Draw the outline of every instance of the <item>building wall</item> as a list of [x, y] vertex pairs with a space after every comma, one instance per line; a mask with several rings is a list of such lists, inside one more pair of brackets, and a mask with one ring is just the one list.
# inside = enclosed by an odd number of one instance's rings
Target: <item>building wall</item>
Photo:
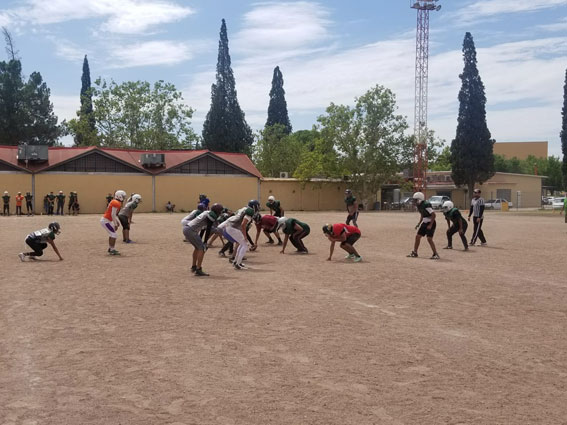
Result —
[[156, 212], [165, 212], [165, 206], [168, 201], [176, 205], [176, 211], [184, 210], [191, 211], [197, 207], [199, 194], [206, 194], [212, 203], [219, 202], [231, 209], [235, 210], [244, 206], [252, 199], [257, 199], [259, 179], [251, 176], [215, 175], [196, 175], [167, 174], [156, 176]]
[[271, 195], [275, 196], [281, 203], [284, 210], [303, 210], [307, 211], [326, 210], [341, 210], [345, 208], [344, 199], [344, 192], [348, 186], [343, 182], [328, 181], [322, 182], [308, 182], [304, 184], [298, 180], [292, 179], [263, 179], [261, 182], [261, 204], [264, 209], [268, 197]]
[[[0, 196], [3, 196], [4, 191], [8, 191], [11, 197], [10, 202], [10, 213], [15, 213], [16, 200], [15, 199], [17, 192], [22, 192], [23, 196], [27, 191], [32, 192], [32, 175], [28, 173], [22, 172], [2, 171], [0, 174]], [[24, 213], [25, 211], [25, 200], [22, 204]]]
[[496, 143], [493, 146], [493, 150], [494, 154], [501, 155], [509, 159], [515, 157], [519, 159], [527, 159], [528, 156], [532, 155], [538, 158], [547, 158], [548, 154], [548, 141], [543, 141], [541, 142], [518, 142]]
[[142, 195], [142, 202], [136, 212], [152, 212], [152, 176], [144, 174], [116, 174], [94, 173], [51, 173], [47, 172], [35, 175], [35, 210], [39, 212], [43, 211], [43, 197], [51, 191], [57, 194], [61, 189], [66, 196], [65, 214], [67, 211], [69, 191], [77, 191], [81, 213], [103, 213], [106, 207], [106, 195], [121, 189], [126, 191], [129, 196], [132, 192]]

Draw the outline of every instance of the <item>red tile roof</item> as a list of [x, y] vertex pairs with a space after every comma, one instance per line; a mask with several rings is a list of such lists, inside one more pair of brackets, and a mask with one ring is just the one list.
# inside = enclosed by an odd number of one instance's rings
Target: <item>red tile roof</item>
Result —
[[[18, 162], [17, 158], [18, 146], [0, 146], [0, 159], [19, 169], [35, 173], [48, 170], [53, 168], [60, 164], [92, 151], [96, 151], [104, 153], [116, 159], [142, 171], [151, 174], [159, 174], [179, 165], [194, 159], [205, 154], [209, 154], [227, 162], [247, 173], [262, 179], [261, 174], [247, 155], [238, 153], [214, 152], [207, 150], [144, 150], [90, 147], [50, 147], [48, 161], [41, 163], [30, 163], [26, 166], [23, 162]], [[164, 168], [145, 168], [141, 166], [140, 159], [142, 153], [154, 153], [165, 154], [165, 160], [166, 164]]]

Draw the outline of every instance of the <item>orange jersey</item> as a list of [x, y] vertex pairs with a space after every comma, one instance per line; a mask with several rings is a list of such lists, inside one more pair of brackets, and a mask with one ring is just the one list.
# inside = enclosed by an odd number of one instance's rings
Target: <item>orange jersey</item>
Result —
[[113, 199], [109, 204], [105, 213], [103, 216], [105, 218], [109, 221], [113, 221], [112, 212], [112, 208], [116, 208], [115, 216], [117, 217], [119, 211], [121, 207], [121, 202], [115, 199]]
[[18, 196], [17, 194], [16, 199], [16, 206], [20, 206], [20, 207], [22, 206], [22, 202], [24, 198], [24, 197], [20, 195]]

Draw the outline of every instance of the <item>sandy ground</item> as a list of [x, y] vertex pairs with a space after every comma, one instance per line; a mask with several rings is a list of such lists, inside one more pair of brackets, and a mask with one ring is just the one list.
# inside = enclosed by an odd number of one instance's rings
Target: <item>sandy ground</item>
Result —
[[[21, 263], [17, 256], [26, 234], [48, 224], [47, 217], [0, 217], [0, 235], [3, 245], [0, 257], [0, 424], [200, 424], [567, 424], [567, 284], [565, 262], [567, 227], [561, 217], [489, 212], [484, 225], [489, 244], [464, 253], [457, 237], [452, 251], [440, 250], [441, 261], [429, 261], [430, 248], [423, 243], [418, 259], [405, 258], [413, 244], [416, 213], [367, 213], [359, 218], [364, 237], [356, 244], [365, 261], [356, 264], [344, 259], [344, 252], [337, 248], [332, 262], [326, 262], [329, 244], [320, 231], [322, 223], [343, 221], [345, 213], [288, 213], [310, 224], [313, 232], [305, 241], [310, 255], [280, 254], [278, 247], [261, 244], [258, 252], [248, 254], [249, 271], [236, 271], [217, 255], [218, 243], [205, 256], [204, 268], [212, 276], [198, 279], [189, 273], [192, 248], [181, 241], [180, 214], [135, 214], [131, 236], [137, 244], [117, 244], [124, 256], [106, 256], [106, 237], [97, 216], [61, 217], [63, 233], [55, 240], [65, 260], [61, 263], [50, 248], [41, 261]], [[439, 223], [435, 239], [440, 249], [445, 244], [445, 223]]]

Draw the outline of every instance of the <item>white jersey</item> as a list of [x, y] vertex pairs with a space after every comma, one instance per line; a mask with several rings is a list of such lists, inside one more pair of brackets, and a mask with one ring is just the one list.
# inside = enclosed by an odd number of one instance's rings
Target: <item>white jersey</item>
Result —
[[202, 229], [206, 228], [210, 222], [214, 223], [216, 220], [216, 216], [214, 212], [210, 211], [206, 211], [196, 217], [187, 224], [186, 227], [196, 232], [200, 231]]
[[221, 224], [225, 224], [225, 227], [228, 226], [240, 229], [245, 216], [248, 216], [250, 221], [254, 213], [253, 209], [249, 207], [243, 207], [237, 211], [233, 216], [229, 218]]
[[181, 220], [182, 227], [184, 227], [188, 225], [191, 221], [201, 214], [201, 211], [199, 210], [195, 210]]

